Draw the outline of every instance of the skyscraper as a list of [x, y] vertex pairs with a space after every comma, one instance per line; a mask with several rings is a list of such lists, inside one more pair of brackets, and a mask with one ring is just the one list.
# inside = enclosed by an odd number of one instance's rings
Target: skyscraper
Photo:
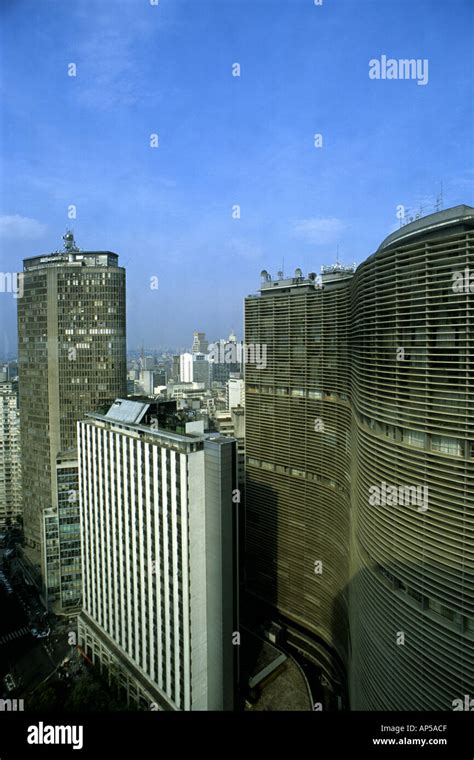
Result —
[[206, 334], [203, 332], [194, 332], [193, 337], [192, 353], [206, 353], [208, 349], [208, 342], [206, 338]]
[[[125, 270], [118, 266], [118, 255], [107, 251], [80, 251], [75, 244], [73, 234], [69, 231], [64, 237], [64, 251], [26, 259], [24, 263], [24, 296], [18, 299], [19, 377], [25, 539], [37, 551], [43, 549], [42, 518], [44, 510], [58, 508], [57, 475], [56, 469], [58, 455], [76, 447], [76, 423], [86, 412], [95, 410], [126, 392], [125, 322]], [[37, 559], [45, 578], [45, 555], [43, 551]]]
[[198, 383], [203, 383], [205, 389], [208, 389], [210, 385], [210, 365], [206, 355], [201, 353], [194, 353], [192, 359], [192, 381]]
[[474, 208], [459, 206], [418, 220], [389, 235], [370, 258], [359, 267], [352, 284], [351, 350], [352, 364], [352, 403], [354, 439], [351, 599], [351, 704], [356, 709], [423, 710], [453, 710], [453, 701], [474, 694], [474, 334], [473, 311], [474, 273]]
[[189, 383], [193, 382], [193, 355], [189, 353], [184, 353], [180, 355], [180, 361], [179, 378], [181, 383]]
[[227, 409], [230, 410], [238, 406], [243, 407], [245, 406], [244, 391], [244, 381], [240, 376], [230, 377], [226, 384], [226, 401]]
[[274, 281], [263, 271], [260, 295], [247, 298], [245, 304], [245, 343], [267, 345], [267, 362], [264, 369], [250, 363], [245, 365], [246, 469], [246, 563], [247, 588], [259, 599], [259, 608], [277, 611], [294, 635], [306, 636], [306, 648], [313, 652], [330, 683], [342, 682], [348, 647], [348, 626], [347, 587], [349, 564], [351, 417], [349, 399], [348, 336], [350, 305], [349, 286], [354, 270], [337, 266], [326, 269], [321, 285], [313, 273], [306, 278], [297, 269], [294, 277]]
[[237, 527], [239, 503], [234, 497], [237, 486], [237, 460], [236, 441], [216, 434], [195, 433], [196, 423], [191, 423], [192, 434], [179, 434], [158, 428], [157, 403], [118, 399], [105, 415], [94, 414], [79, 423], [79, 470], [84, 568], [84, 608], [79, 619], [80, 641], [89, 655], [126, 694], [128, 702], [140, 708], [190, 710], [233, 710], [237, 679], [238, 651]]
[[174, 381], [179, 381], [180, 377], [180, 355], [174, 355], [172, 356], [171, 379]]
[[21, 517], [22, 509], [21, 478], [20, 431], [20, 424], [18, 404], [18, 391], [16, 383], [8, 382], [0, 382], [0, 529], [11, 523], [15, 523]]
[[416, 221], [391, 234], [353, 275], [339, 266], [324, 268], [320, 287], [296, 272], [294, 278], [272, 282], [265, 271], [260, 296], [246, 299], [246, 341], [267, 343], [267, 368], [246, 367], [247, 549], [247, 588], [285, 628], [288, 641], [311, 656], [337, 693], [345, 670], [349, 675], [350, 706], [354, 709], [391, 710], [449, 709], [466, 694], [474, 694], [474, 414], [472, 294], [474, 290], [474, 208], [459, 206]]

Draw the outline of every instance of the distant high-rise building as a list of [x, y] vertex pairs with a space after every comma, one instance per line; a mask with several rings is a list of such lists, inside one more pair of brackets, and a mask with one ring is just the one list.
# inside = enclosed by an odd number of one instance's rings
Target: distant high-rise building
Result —
[[324, 268], [320, 285], [297, 270], [294, 278], [272, 281], [265, 271], [260, 295], [246, 299], [246, 341], [268, 345], [266, 368], [246, 365], [246, 504], [247, 586], [267, 616], [286, 627], [288, 645], [303, 649], [328, 679], [336, 696], [344, 696], [344, 672], [348, 673], [350, 707], [360, 710], [449, 710], [467, 694], [474, 694], [474, 412], [472, 295], [474, 275], [474, 207], [458, 206], [412, 222], [388, 236], [354, 274], [339, 264]]
[[230, 410], [238, 406], [245, 407], [244, 399], [245, 395], [244, 388], [244, 380], [239, 376], [237, 377], [230, 377], [226, 385], [226, 398], [227, 408]]
[[199, 353], [193, 354], [192, 375], [193, 382], [204, 383], [204, 388], [207, 389], [210, 387], [210, 366], [205, 354]]
[[166, 373], [161, 371], [153, 370], [142, 370], [139, 374], [139, 378], [136, 384], [142, 393], [148, 396], [154, 395], [156, 386], [166, 386]]
[[192, 353], [206, 353], [208, 349], [208, 342], [206, 339], [206, 334], [203, 332], [194, 332], [193, 337]]
[[233, 501], [237, 476], [236, 441], [215, 434], [199, 434], [192, 423], [193, 435], [182, 435], [159, 428], [155, 402], [117, 399], [105, 416], [95, 414], [78, 423], [80, 484], [84, 570], [83, 586], [84, 608], [79, 618], [79, 639], [88, 656], [124, 689], [128, 702], [140, 708], [187, 710], [231, 710], [234, 706], [238, 661], [237, 521], [239, 505]]
[[180, 355], [180, 368], [179, 377], [181, 383], [189, 383], [193, 382], [193, 358], [192, 354], [188, 353], [184, 353]]
[[0, 528], [16, 523], [22, 517], [21, 466], [20, 423], [18, 404], [18, 389], [16, 383], [8, 382], [0, 382]]
[[180, 355], [173, 355], [172, 359], [171, 378], [171, 379], [175, 381], [179, 381], [180, 377]]
[[12, 361], [5, 364], [0, 368], [0, 382], [9, 381], [16, 381], [18, 378], [18, 365], [16, 361]]
[[[24, 296], [18, 299], [19, 377], [25, 539], [28, 545], [38, 550], [44, 550], [43, 514], [46, 509], [58, 510], [58, 497], [56, 471], [58, 454], [76, 447], [76, 423], [86, 412], [98, 409], [126, 391], [125, 320], [125, 270], [118, 266], [118, 255], [107, 251], [80, 251], [75, 244], [72, 232], [64, 236], [64, 251], [26, 259], [24, 263]], [[41, 551], [41, 558], [37, 558], [45, 578], [45, 553]]]
[[221, 385], [225, 385], [232, 374], [239, 374], [241, 370], [240, 358], [242, 354], [242, 343], [238, 343], [232, 332], [228, 340], [222, 339], [212, 344], [212, 349], [209, 355], [210, 368], [211, 372], [211, 382]]
[[152, 356], [144, 356], [142, 362], [141, 362], [143, 371], [144, 370], [151, 370], [155, 368], [156, 368], [156, 359]]

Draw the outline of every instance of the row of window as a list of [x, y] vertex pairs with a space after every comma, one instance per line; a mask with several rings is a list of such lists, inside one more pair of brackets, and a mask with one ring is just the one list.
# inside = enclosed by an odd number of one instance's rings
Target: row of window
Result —
[[340, 393], [317, 390], [310, 390], [302, 387], [296, 388], [292, 388], [281, 386], [260, 386], [250, 384], [246, 386], [246, 392], [251, 394], [272, 395], [282, 397], [305, 398], [312, 400], [317, 400], [338, 401], [336, 400], [348, 401], [348, 395], [344, 393]]
[[[385, 423], [381, 423], [362, 414], [360, 418], [363, 424], [375, 433], [416, 448], [424, 449], [454, 456], [464, 456], [464, 451], [465, 441], [453, 437], [431, 434], [420, 431], [407, 429]], [[470, 455], [474, 457], [474, 445], [471, 449]]]
[[437, 599], [426, 595], [419, 592], [404, 583], [391, 572], [380, 565], [376, 565], [377, 572], [385, 577], [390, 583], [395, 591], [405, 594], [424, 611], [428, 611], [453, 624], [463, 632], [474, 635], [474, 617], [463, 615], [455, 610], [447, 606]]

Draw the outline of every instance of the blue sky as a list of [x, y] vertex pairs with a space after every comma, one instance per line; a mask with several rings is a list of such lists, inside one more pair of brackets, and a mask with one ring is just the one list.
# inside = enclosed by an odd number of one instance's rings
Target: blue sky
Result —
[[[18, 272], [24, 257], [59, 249], [65, 228], [72, 225], [80, 248], [114, 250], [128, 270], [128, 346], [189, 346], [193, 330], [205, 330], [210, 338], [242, 331], [243, 297], [258, 290], [260, 269], [293, 271], [298, 265], [307, 273], [335, 260], [337, 245], [343, 263], [362, 262], [398, 224], [395, 214], [398, 203], [431, 211], [442, 180], [445, 207], [473, 201], [473, 4], [468, 0], [328, 0], [316, 7], [313, 0], [160, 0], [156, 7], [147, 0], [2, 0], [0, 5], [1, 89], [0, 272]], [[425, 87], [412, 80], [370, 80], [368, 60], [379, 57], [429, 59], [429, 81]], [[16, 302], [10, 293], [0, 293], [0, 355], [16, 350]], [[323, 134], [323, 148], [314, 148], [314, 133]], [[232, 219], [232, 205], [241, 205], [241, 219]], [[159, 134], [159, 148], [150, 148], [151, 133]], [[76, 63], [77, 77], [68, 77], [68, 63]], [[239, 62], [242, 76], [232, 77], [232, 64]], [[69, 221], [67, 211], [74, 203], [78, 218]], [[159, 277], [159, 290], [149, 289], [152, 276]]]

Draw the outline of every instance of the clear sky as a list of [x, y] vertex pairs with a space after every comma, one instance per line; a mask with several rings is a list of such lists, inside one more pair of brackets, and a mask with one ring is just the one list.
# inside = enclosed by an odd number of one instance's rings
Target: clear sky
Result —
[[[396, 205], [431, 211], [442, 180], [445, 207], [473, 202], [473, 3], [469, 0], [324, 0], [320, 7], [311, 0], [160, 0], [157, 6], [146, 0], [0, 0], [1, 49], [0, 272], [20, 271], [22, 258], [60, 249], [65, 228], [72, 226], [80, 248], [115, 250], [128, 271], [128, 346], [190, 346], [193, 330], [205, 330], [211, 339], [234, 331], [242, 335], [243, 296], [258, 290], [260, 270], [293, 272], [298, 265], [306, 273], [335, 260], [338, 245], [342, 263], [362, 262], [396, 226]], [[370, 80], [369, 60], [382, 57], [428, 59], [429, 83], [420, 86], [415, 80]], [[0, 293], [0, 355], [16, 350], [16, 302], [10, 293]], [[241, 205], [241, 219], [232, 218], [233, 204]], [[77, 219], [68, 220], [68, 206], [76, 205]], [[157, 133], [160, 147], [150, 148], [150, 135]], [[159, 290], [150, 289], [150, 277], [159, 277]], [[240, 63], [240, 77], [231, 76], [233, 63]], [[322, 148], [314, 147], [314, 134], [322, 134]], [[76, 64], [76, 77], [68, 76], [68, 64]]]

